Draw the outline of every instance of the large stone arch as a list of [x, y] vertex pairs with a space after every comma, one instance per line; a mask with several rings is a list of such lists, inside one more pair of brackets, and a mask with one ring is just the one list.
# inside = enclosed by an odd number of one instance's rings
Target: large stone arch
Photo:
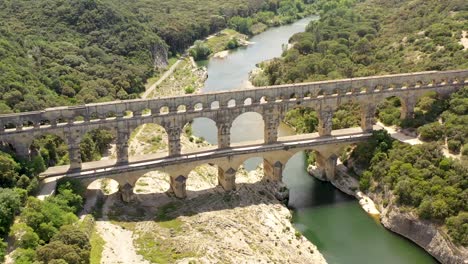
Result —
[[[194, 117], [190, 119], [182, 127], [181, 142], [182, 140], [181, 149], [181, 153], [185, 154], [188, 153], [192, 153], [198, 151], [193, 149], [195, 144], [197, 148], [218, 147], [219, 133], [218, 134], [219, 127], [215, 120], [209, 116], [204, 116], [202, 117]], [[188, 140], [188, 142], [183, 142], [184, 140]], [[195, 132], [198, 131], [198, 134]]]
[[[121, 144], [126, 143], [128, 144], [128, 148], [127, 153], [128, 157], [136, 157], [151, 154], [156, 154], [166, 156], [169, 154], [169, 136], [166, 127], [156, 122], [142, 122], [137, 125], [132, 125], [130, 129], [125, 131], [128, 135], [122, 135]], [[136, 140], [141, 139], [141, 142]]]
[[[231, 141], [231, 147], [234, 142], [237, 143], [260, 140], [265, 143], [265, 134], [264, 136], [265, 124], [264, 117], [261, 112], [255, 111], [251, 111], [247, 112], [239, 113], [232, 117], [232, 125], [230, 129]], [[241, 132], [244, 136], [240, 136]]]

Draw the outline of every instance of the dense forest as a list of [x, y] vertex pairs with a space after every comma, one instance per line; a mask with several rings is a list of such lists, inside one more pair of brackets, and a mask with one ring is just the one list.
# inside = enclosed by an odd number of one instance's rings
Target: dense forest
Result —
[[265, 64], [265, 78], [259, 78], [264, 84], [275, 84], [387, 74], [433, 70], [463, 69], [468, 67], [468, 54], [459, 42], [462, 36], [462, 30], [468, 28], [468, 5], [465, 0], [442, 1], [431, 0], [401, 1], [373, 0], [369, 1], [317, 1], [318, 8], [321, 12], [319, 21], [310, 23], [305, 32], [296, 34], [289, 40], [294, 46], [285, 52], [282, 57]]
[[[294, 35], [290, 40], [292, 48], [285, 51], [281, 57], [262, 64], [263, 73], [253, 78], [255, 85], [267, 85], [406, 72], [433, 70], [468, 69], [468, 52], [461, 43], [462, 31], [468, 28], [468, 4], [464, 1], [387, 1], [381, 0], [359, 1], [337, 1], [316, 1], [321, 19], [310, 23], [305, 32]], [[466, 246], [468, 242], [468, 184], [468, 86], [446, 98], [440, 98], [434, 93], [428, 93], [419, 100], [416, 106], [414, 118], [400, 120], [401, 104], [399, 98], [390, 98], [378, 106], [376, 117], [386, 125], [395, 125], [418, 134], [420, 139], [430, 143], [414, 146], [393, 141], [386, 132], [376, 132], [372, 141], [358, 145], [349, 156], [365, 171], [360, 177], [360, 190], [378, 193], [391, 189], [393, 200], [384, 201], [385, 208], [388, 204], [397, 204], [403, 210], [413, 211], [422, 218], [427, 219], [443, 226], [456, 244]], [[302, 134], [316, 131], [318, 123], [317, 115], [314, 109], [298, 108], [287, 113], [285, 121]], [[336, 111], [333, 118], [333, 129], [359, 126], [359, 105], [346, 104]], [[446, 146], [452, 154], [460, 155], [460, 160], [445, 158], [441, 148]], [[349, 157], [344, 153], [342, 159], [346, 162]], [[314, 161], [313, 155], [309, 155], [309, 163]]]
[[299, 0], [258, 0], [254, 1], [240, 0], [218, 1], [158, 1], [148, 0], [126, 1], [96, 0], [74, 1], [50, 0], [27, 1], [6, 0], [0, 2], [0, 114], [13, 112], [37, 110], [53, 106], [137, 98], [144, 89], [145, 82], [160, 67], [167, 65], [167, 57], [183, 51], [196, 40], [229, 26], [245, 33], [250, 33], [262, 24], [275, 25], [290, 22], [305, 10], [304, 2]]
[[[226, 28], [230, 28], [248, 35], [259, 33], [268, 27], [289, 23], [310, 13], [312, 6], [309, 0], [235, 0], [219, 1], [205, 0], [199, 1], [189, 0], [175, 1], [135, 0], [131, 1], [111, 0], [39, 0], [35, 1], [17, 0], [0, 1], [0, 114], [38, 110], [48, 107], [137, 98], [144, 91], [147, 80], [167, 66], [168, 58], [176, 56], [183, 52], [197, 40]], [[6, 250], [5, 236], [11, 236], [15, 242], [16, 252], [13, 256], [15, 263], [89, 263], [92, 232], [93, 228], [92, 219], [79, 222], [76, 214], [80, 211], [84, 201], [84, 189], [77, 182], [62, 182], [58, 185], [55, 196], [42, 201], [33, 197], [39, 186], [37, 176], [49, 166], [69, 164], [68, 149], [66, 142], [55, 135], [46, 135], [35, 140], [30, 149], [30, 160], [21, 160], [9, 146], [0, 142], [0, 260], [3, 261]], [[84, 135], [80, 147], [82, 161], [99, 160], [115, 138], [109, 131], [97, 130]], [[236, 43], [228, 43], [228, 48], [235, 48]]]

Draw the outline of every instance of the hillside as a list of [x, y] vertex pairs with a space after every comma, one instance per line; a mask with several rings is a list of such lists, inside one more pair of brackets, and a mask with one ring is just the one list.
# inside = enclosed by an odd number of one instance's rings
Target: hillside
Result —
[[[140, 0], [128, 1], [95, 0], [77, 1], [47, 0], [30, 1], [22, 0], [17, 1], [6, 0], [0, 2], [0, 114], [13, 112], [37, 110], [53, 106], [136, 98], [143, 91], [147, 79], [153, 75], [155, 70], [166, 67], [168, 57], [189, 47], [194, 41], [228, 26], [238, 29], [239, 25], [246, 25], [246, 29], [263, 22], [272, 25], [289, 22], [304, 11], [304, 2], [299, 0], [291, 1], [263, 0], [249, 1], [245, 0], [211, 1], [173, 1]], [[256, 13], [260, 16], [254, 19], [246, 18]], [[237, 18], [231, 23], [231, 17]]]

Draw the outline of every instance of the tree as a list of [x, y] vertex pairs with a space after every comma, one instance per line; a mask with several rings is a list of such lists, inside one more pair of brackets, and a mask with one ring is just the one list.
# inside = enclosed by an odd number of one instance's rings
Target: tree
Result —
[[35, 233], [33, 229], [24, 223], [15, 223], [12, 228], [10, 234], [15, 239], [15, 243], [16, 247], [18, 247], [26, 249], [35, 249], [39, 244], [39, 236]]
[[6, 241], [5, 243], [2, 237], [0, 240], [0, 262], [3, 262], [5, 258], [6, 254], [7, 245]]
[[18, 174], [19, 166], [17, 162], [8, 154], [0, 151], [0, 187], [13, 187], [15, 184], [19, 175]]
[[190, 51], [190, 55], [196, 60], [202, 60], [207, 59], [211, 52], [210, 48], [202, 41], [196, 40], [194, 46]]
[[11, 224], [13, 223], [14, 217], [19, 211], [21, 204], [21, 198], [13, 189], [8, 189], [0, 188], [0, 237], [8, 233]]
[[455, 242], [462, 245], [463, 246], [468, 246], [468, 212], [460, 212], [457, 216], [453, 216], [449, 218], [447, 218], [446, 223], [449, 235], [453, 238]]

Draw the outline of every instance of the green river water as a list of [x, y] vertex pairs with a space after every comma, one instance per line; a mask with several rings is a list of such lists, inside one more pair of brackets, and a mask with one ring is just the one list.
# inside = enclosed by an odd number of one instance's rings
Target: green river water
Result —
[[[306, 171], [305, 154], [301, 152], [292, 157], [286, 165], [282, 178], [290, 190], [290, 198], [289, 205], [293, 210], [293, 219], [295, 227], [316, 246], [330, 264], [360, 264], [367, 263], [390, 264], [423, 264], [438, 263], [432, 257], [421, 248], [404, 238], [394, 234], [386, 229], [379, 223], [363, 211], [356, 200], [334, 188], [330, 183], [323, 183], [308, 175]], [[304, 31], [307, 24], [318, 17], [310, 17], [298, 21], [292, 24], [270, 29], [252, 38], [253, 45], [233, 51], [226, 59], [213, 59], [201, 63], [207, 67], [209, 77], [205, 83], [204, 92], [234, 89], [245, 86], [248, 74], [259, 62], [280, 56], [282, 52], [282, 44], [287, 43], [289, 38], [295, 33]], [[245, 113], [235, 120], [231, 133], [231, 142], [239, 142], [263, 138], [263, 121], [261, 116], [255, 113]], [[192, 126], [195, 135], [204, 137], [208, 142], [216, 144], [217, 140], [217, 132], [215, 123], [207, 119], [201, 118], [195, 120]], [[245, 165], [249, 169], [253, 169], [261, 162], [261, 158], [248, 160]], [[283, 124], [280, 128], [280, 135], [292, 134], [292, 130]]]

